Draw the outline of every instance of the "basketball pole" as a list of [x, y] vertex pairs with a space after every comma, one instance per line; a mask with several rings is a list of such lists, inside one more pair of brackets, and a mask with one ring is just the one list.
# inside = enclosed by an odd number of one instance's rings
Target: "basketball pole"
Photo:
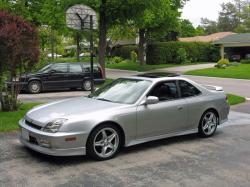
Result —
[[90, 15], [90, 54], [91, 70], [91, 93], [95, 92], [94, 91], [94, 64], [93, 66], [94, 62], [94, 52], [93, 37], [93, 17], [94, 16]]

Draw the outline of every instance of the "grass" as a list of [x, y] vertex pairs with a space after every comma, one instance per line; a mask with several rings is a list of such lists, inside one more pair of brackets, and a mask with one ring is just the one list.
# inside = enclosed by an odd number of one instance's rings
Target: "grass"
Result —
[[23, 118], [27, 111], [31, 109], [35, 106], [39, 105], [41, 103], [30, 103], [28, 104], [22, 104], [19, 110], [15, 112], [0, 112], [0, 132], [6, 132], [11, 131], [18, 130], [18, 121], [22, 118]]
[[228, 101], [230, 105], [236, 105], [242, 103], [243, 103], [247, 100], [243, 97], [231, 94], [227, 94], [228, 98]]
[[184, 74], [188, 75], [204, 76], [215, 77], [228, 78], [245, 79], [250, 79], [250, 64], [241, 64], [238, 66], [227, 67], [226, 69], [211, 68], [199, 70], [189, 71]]

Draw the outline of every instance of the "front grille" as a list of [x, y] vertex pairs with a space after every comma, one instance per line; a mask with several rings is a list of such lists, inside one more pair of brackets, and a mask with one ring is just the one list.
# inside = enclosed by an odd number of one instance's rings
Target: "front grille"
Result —
[[43, 128], [33, 123], [28, 121], [29, 120], [25, 120], [26, 125], [27, 125], [35, 129], [40, 130]]

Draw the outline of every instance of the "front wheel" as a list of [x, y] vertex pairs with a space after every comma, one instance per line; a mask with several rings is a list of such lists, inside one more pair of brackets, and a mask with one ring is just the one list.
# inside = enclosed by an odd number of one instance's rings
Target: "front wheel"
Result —
[[202, 137], [208, 137], [212, 136], [216, 132], [219, 121], [217, 114], [214, 111], [210, 110], [208, 111], [207, 111], [202, 115], [199, 126], [199, 135]]
[[42, 88], [41, 83], [38, 81], [31, 81], [28, 85], [28, 87], [29, 93], [33, 94], [37, 94], [41, 92]]
[[103, 125], [98, 127], [91, 133], [87, 143], [87, 154], [93, 158], [100, 161], [105, 160], [107, 160], [113, 158], [118, 152], [120, 147], [121, 141], [121, 137], [119, 129], [115, 126], [107, 124], [108, 125]]

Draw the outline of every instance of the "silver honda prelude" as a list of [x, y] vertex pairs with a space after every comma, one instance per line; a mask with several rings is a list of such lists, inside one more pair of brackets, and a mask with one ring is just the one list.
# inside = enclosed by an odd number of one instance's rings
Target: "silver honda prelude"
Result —
[[21, 133], [20, 140], [23, 144], [31, 149], [44, 154], [56, 156], [88, 155], [97, 160], [106, 160], [112, 158], [117, 154], [121, 147], [126, 147], [146, 142], [174, 136], [196, 133], [203, 137], [210, 137], [216, 132], [217, 126], [227, 120], [230, 108], [225, 93], [221, 87], [200, 85], [188, 79], [178, 76], [151, 73], [125, 78], [120, 78], [105, 86], [99, 89], [87, 97], [80, 97], [51, 103], [36, 107], [29, 111], [19, 123], [21, 128]]

